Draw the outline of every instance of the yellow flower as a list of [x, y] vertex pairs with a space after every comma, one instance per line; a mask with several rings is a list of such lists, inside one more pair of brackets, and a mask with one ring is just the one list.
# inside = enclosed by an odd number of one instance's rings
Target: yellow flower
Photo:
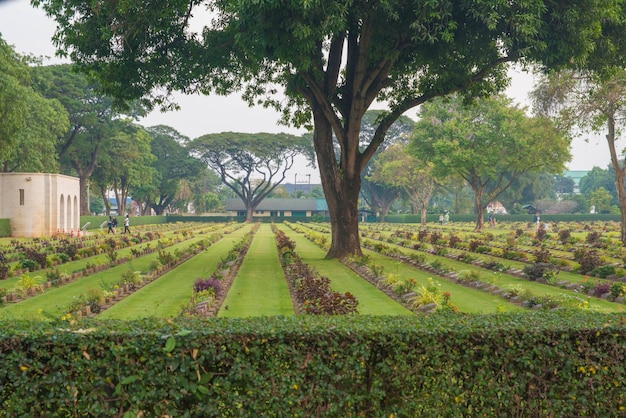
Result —
[[43, 313], [43, 309], [41, 308], [40, 308], [37, 310], [38, 314], [39, 314]]
[[19, 367], [21, 368], [20, 369], [25, 372], [26, 371], [30, 368], [29, 367], [24, 365], [23, 365]]
[[294, 384], [293, 387], [294, 390], [298, 390], [298, 385], [296, 384]]

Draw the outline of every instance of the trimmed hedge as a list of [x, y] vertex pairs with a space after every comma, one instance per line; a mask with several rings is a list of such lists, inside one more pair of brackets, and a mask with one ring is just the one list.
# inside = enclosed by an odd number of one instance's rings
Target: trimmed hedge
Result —
[[12, 232], [11, 226], [10, 223], [10, 219], [0, 219], [0, 237], [10, 237]]
[[[245, 222], [245, 216], [233, 216], [221, 215], [211, 216], [201, 215], [197, 216], [193, 215], [167, 215], [167, 222]], [[295, 222], [310, 222], [329, 221], [329, 218], [320, 218], [319, 216], [309, 217], [300, 216], [288, 217], [253, 216], [253, 222], [266, 223], [281, 223], [286, 221]]]
[[366, 416], [370, 417], [455, 416], [617, 416], [623, 414], [626, 403], [626, 331], [624, 314], [607, 315], [590, 312], [533, 313], [477, 316], [439, 315], [412, 317], [277, 317], [250, 319], [209, 319], [146, 320], [127, 322], [83, 322], [73, 326], [32, 322], [0, 322], [0, 407], [6, 416], [173, 416], [203, 417], [210, 416]]
[[[620, 222], [620, 214], [541, 214], [541, 222]], [[418, 214], [403, 214], [395, 215], [391, 214], [386, 217], [386, 222], [391, 223], [421, 223], [421, 216]], [[498, 222], [527, 222], [532, 223], [534, 215], [530, 214], [497, 214], [495, 216]], [[450, 223], [461, 222], [476, 222], [476, 214], [450, 214]], [[438, 223], [439, 214], [427, 214], [426, 221], [430, 223]], [[487, 217], [487, 212], [484, 216]]]
[[[137, 216], [133, 217], [130, 217], [130, 224], [131, 232], [133, 226], [165, 223], [169, 222], [166, 216]], [[91, 222], [87, 229], [90, 230], [99, 229], [102, 223], [108, 220], [108, 216], [101, 215], [103, 216], [80, 216], [80, 223], [81, 229], [87, 222]], [[124, 215], [120, 216], [117, 216], [118, 222], [118, 229], [124, 230]], [[104, 230], [108, 229], [105, 224]]]

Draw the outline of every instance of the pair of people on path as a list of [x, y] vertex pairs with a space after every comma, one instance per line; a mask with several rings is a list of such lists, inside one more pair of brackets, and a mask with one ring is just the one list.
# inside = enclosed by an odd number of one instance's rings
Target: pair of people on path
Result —
[[[118, 222], [116, 217], [109, 216], [108, 225], [108, 229], [107, 233], [111, 233], [115, 234], [118, 223]], [[131, 233], [131, 232], [129, 228], [129, 215], [127, 214], [124, 221], [124, 230], [123, 234], [126, 233]]]

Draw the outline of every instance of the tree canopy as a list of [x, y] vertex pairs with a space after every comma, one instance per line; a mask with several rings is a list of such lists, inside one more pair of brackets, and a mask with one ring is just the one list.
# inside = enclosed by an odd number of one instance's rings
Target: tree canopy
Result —
[[[87, 2], [83, 0], [31, 0], [56, 19], [59, 25], [55, 38], [58, 46], [86, 71], [98, 76], [105, 90], [122, 101], [142, 98], [154, 104], [167, 104], [166, 97], [171, 91], [229, 94], [238, 90], [249, 103], [274, 107], [283, 113], [283, 122], [301, 125], [312, 121], [316, 154], [331, 220], [332, 240], [328, 257], [337, 257], [360, 252], [358, 204], [362, 171], [385, 138], [388, 128], [405, 112], [433, 98], [461, 90], [470, 95], [486, 95], [503, 88], [507, 84], [505, 63], [514, 61], [541, 62], [548, 67], [583, 64], [591, 55], [599, 61], [611, 51], [624, 51], [621, 0], [567, 2], [551, 0], [415, 1], [320, 0], [304, 1], [210, 0], [145, 2], [140, 0]], [[362, 118], [374, 101], [387, 102], [390, 108], [377, 121], [377, 127], [369, 144], [362, 146], [359, 136]]]
[[246, 219], [251, 222], [253, 212], [260, 202], [272, 192], [286, 177], [286, 173], [293, 165], [296, 157], [301, 156], [306, 158], [312, 165], [314, 161], [312, 145], [310, 138], [306, 136], [298, 137], [286, 134], [274, 134], [262, 133], [252, 134], [227, 132], [218, 134], [208, 134], [195, 139], [188, 145], [192, 154], [204, 162], [219, 174], [224, 184], [232, 190], [243, 201], [247, 212]]
[[422, 107], [420, 112], [421, 120], [417, 123], [410, 149], [423, 163], [432, 163], [432, 173], [438, 177], [459, 176], [469, 184], [474, 193], [477, 231], [484, 227], [484, 211], [489, 203], [493, 201], [521, 175], [528, 172], [541, 171], [561, 173], [564, 168], [564, 163], [570, 159], [569, 146], [569, 137], [562, 135], [544, 118], [530, 118], [526, 116], [524, 110], [511, 105], [511, 100], [501, 96], [479, 100], [475, 104], [465, 105], [460, 97], [434, 100]]
[[58, 101], [45, 98], [32, 88], [32, 73], [24, 58], [15, 53], [13, 49], [0, 36], [0, 169], [5, 172], [16, 171], [40, 171], [59, 172], [58, 161], [55, 150], [57, 138], [63, 135], [68, 126], [68, 115]]
[[611, 67], [601, 70], [563, 71], [541, 78], [532, 92], [532, 96], [536, 111], [540, 114], [551, 116], [566, 129], [575, 132], [604, 132], [610, 154], [614, 184], [605, 188], [605, 192], [615, 191], [621, 213], [621, 241], [626, 246], [626, 157], [623, 150], [618, 149], [616, 143], [623, 134], [623, 122], [626, 117], [626, 72], [623, 68]]
[[103, 94], [100, 90], [98, 84], [83, 74], [74, 71], [70, 64], [42, 66], [32, 68], [35, 88], [45, 97], [58, 100], [63, 106], [69, 115], [70, 126], [58, 140], [56, 150], [61, 166], [61, 173], [76, 175], [80, 178], [81, 215], [88, 215], [87, 182], [98, 165], [99, 159], [104, 149], [114, 147], [109, 142], [114, 141], [120, 129], [124, 129], [126, 125], [118, 123], [118, 119], [124, 115], [135, 117], [144, 114], [144, 110], [134, 102], [127, 111], [123, 112], [113, 107], [113, 99]]
[[180, 188], [181, 180], [194, 180], [199, 174], [204, 173], [204, 166], [198, 159], [191, 157], [187, 148], [190, 139], [168, 126], [160, 125], [146, 129], [153, 138], [150, 144], [152, 153], [155, 157], [152, 166], [155, 171], [153, 181], [140, 189], [139, 193], [146, 204], [153, 209], [159, 216], [174, 201]]

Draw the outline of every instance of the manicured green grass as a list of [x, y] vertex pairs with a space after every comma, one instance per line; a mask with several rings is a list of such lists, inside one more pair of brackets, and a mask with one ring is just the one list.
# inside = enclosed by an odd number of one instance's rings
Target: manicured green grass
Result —
[[294, 315], [293, 305], [287, 284], [278, 258], [278, 254], [270, 224], [262, 224], [254, 238], [242, 265], [221, 308], [217, 315], [221, 317], [241, 317], [287, 315]]
[[[373, 263], [384, 266], [384, 274], [390, 273], [402, 280], [412, 278], [417, 281], [417, 286], [429, 286], [429, 278], [434, 279], [440, 286], [441, 292], [448, 292], [452, 295], [450, 300], [461, 312], [472, 313], [490, 313], [514, 311], [525, 309], [508, 302], [492, 294], [469, 288], [442, 278], [437, 277], [430, 273], [418, 269], [389, 257], [384, 256], [372, 251], [366, 250], [362, 251], [371, 258]], [[304, 224], [299, 226], [306, 227]]]
[[[129, 262], [77, 280], [59, 287], [49, 289], [44, 293], [13, 304], [8, 304], [0, 307], [0, 319], [44, 319], [43, 315], [58, 318], [64, 315], [67, 307], [74, 297], [86, 293], [89, 288], [99, 288], [102, 284], [109, 285], [116, 284], [124, 272], [128, 270], [146, 272], [151, 261], [157, 259], [158, 253], [153, 253], [142, 257], [134, 259]], [[192, 243], [202, 240], [205, 236], [199, 235], [189, 240], [176, 244], [166, 250], [173, 252], [178, 248], [184, 249]]]
[[[472, 270], [480, 272], [482, 282], [496, 285], [501, 288], [518, 285], [530, 291], [534, 295], [540, 296], [544, 295], [555, 296], [578, 297], [588, 302], [588, 309], [600, 312], [623, 312], [625, 307], [616, 303], [596, 298], [589, 298], [573, 291], [542, 283], [540, 283], [509, 275], [505, 273], [494, 273], [493, 271], [473, 265], [443, 257], [433, 255], [429, 255], [427, 259], [430, 262], [438, 260], [444, 265], [452, 269], [457, 272], [464, 270]], [[390, 246], [406, 252], [413, 252], [416, 250], [407, 249], [403, 247], [387, 243]], [[568, 279], [575, 274], [560, 274], [560, 279]]]
[[232, 247], [234, 243], [238, 241], [252, 228], [248, 225], [227, 235], [204, 251], [162, 276], [157, 280], [145, 286], [114, 305], [102, 313], [98, 318], [133, 319], [147, 317], [158, 317], [167, 318], [177, 316], [181, 311], [181, 307], [186, 306], [190, 299], [192, 294], [193, 285], [196, 279], [209, 277], [215, 270], [221, 259], [225, 257]]
[[358, 309], [359, 314], [370, 315], [413, 315], [411, 311], [389, 297], [377, 288], [362, 278], [336, 259], [325, 259], [325, 251], [301, 235], [286, 227], [279, 227], [296, 245], [296, 252], [304, 262], [315, 268], [319, 274], [328, 277], [331, 281], [331, 288], [339, 293], [349, 292], [355, 296], [359, 302]]
[[[73, 261], [56, 266], [55, 269], [58, 269], [62, 273], [71, 274], [72, 272], [79, 271], [85, 268], [87, 264], [96, 265], [108, 264], [109, 260], [106, 254], [101, 254], [90, 257], [86, 257], [80, 260]], [[147, 248], [145, 247], [149, 244], [145, 242], [139, 244], [116, 250], [119, 259], [131, 255], [131, 249]], [[8, 289], [12, 288], [19, 279], [19, 275], [5, 280], [0, 281], [0, 288], [4, 288]], [[172, 239], [179, 235], [180, 231], [176, 230], [166, 230], [162, 232], [162, 237], [159, 239]], [[29, 273], [33, 276], [40, 276], [45, 280], [46, 271], [50, 269], [46, 269]], [[158, 239], [148, 243], [154, 248]], [[101, 232], [93, 232], [93, 234], [99, 234], [106, 238], [108, 236]]]

